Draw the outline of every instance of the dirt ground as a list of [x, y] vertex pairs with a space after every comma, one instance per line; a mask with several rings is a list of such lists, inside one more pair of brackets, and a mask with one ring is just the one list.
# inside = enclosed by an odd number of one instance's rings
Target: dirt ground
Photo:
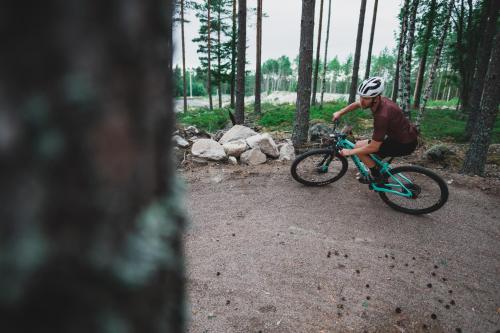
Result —
[[336, 183], [320, 188], [308, 188], [294, 181], [289, 174], [290, 163], [273, 162], [255, 167], [212, 164], [185, 168], [179, 171], [187, 184], [187, 207], [190, 217], [190, 225], [185, 234], [187, 272], [189, 332], [500, 332], [500, 201], [498, 180], [463, 176], [438, 170], [449, 184], [450, 194], [448, 203], [439, 211], [423, 216], [410, 216], [395, 211], [386, 206], [375, 193], [355, 180], [355, 169], [351, 166], [345, 176]]

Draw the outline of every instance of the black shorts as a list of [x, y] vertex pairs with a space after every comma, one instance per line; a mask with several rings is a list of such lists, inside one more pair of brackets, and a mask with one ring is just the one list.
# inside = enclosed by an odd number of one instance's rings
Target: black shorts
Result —
[[[379, 151], [375, 154], [382, 158], [387, 157], [396, 157], [409, 155], [414, 152], [418, 143], [417, 139], [415, 142], [403, 144], [392, 140], [388, 138], [386, 138], [381, 145]], [[367, 142], [369, 143], [372, 141], [370, 140]]]

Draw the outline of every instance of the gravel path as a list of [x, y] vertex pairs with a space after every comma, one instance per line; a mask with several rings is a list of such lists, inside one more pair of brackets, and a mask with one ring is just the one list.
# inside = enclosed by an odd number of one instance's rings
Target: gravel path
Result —
[[252, 168], [221, 165], [181, 171], [188, 184], [187, 206], [192, 222], [185, 235], [189, 303], [187, 309], [190, 319], [189, 332], [495, 332], [500, 330], [500, 221], [499, 197], [488, 195], [478, 190], [450, 185], [450, 201], [439, 211], [420, 217], [406, 215], [390, 209], [372, 192], [355, 180], [352, 167], [340, 181], [322, 188], [307, 188], [295, 182], [289, 174], [289, 165], [276, 163]]

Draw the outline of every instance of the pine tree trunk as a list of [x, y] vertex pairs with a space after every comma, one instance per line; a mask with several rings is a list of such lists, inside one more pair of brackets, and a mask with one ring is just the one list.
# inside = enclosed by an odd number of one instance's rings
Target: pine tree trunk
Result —
[[351, 84], [349, 94], [349, 99], [348, 104], [352, 103], [355, 101], [357, 85], [358, 85], [358, 73], [359, 69], [360, 57], [362, 42], [363, 30], [365, 13], [366, 9], [366, 0], [361, 0], [361, 5], [359, 18], [358, 25], [357, 37], [356, 42], [356, 47], [353, 66], [353, 70]]
[[237, 16], [236, 11], [237, 6], [236, 4], [236, 0], [233, 0], [233, 4], [232, 8], [233, 12], [232, 17], [232, 30], [231, 53], [231, 67], [230, 90], [230, 108], [235, 109], [235, 85], [236, 81], [235, 77], [236, 69], [236, 41], [237, 37], [236, 28], [236, 20]]
[[329, 39], [330, 26], [331, 16], [331, 0], [329, 0], [328, 14], [327, 27], [327, 31], [325, 44], [324, 59], [323, 69], [321, 95], [320, 105], [323, 106], [324, 95], [325, 91], [326, 83], [326, 76], [327, 62], [327, 58]]
[[392, 101], [397, 102], [399, 96], [401, 96], [401, 88], [402, 84], [400, 84], [401, 78], [402, 77], [401, 73], [401, 69], [403, 64], [404, 59], [404, 51], [406, 43], [407, 25], [407, 14], [408, 12], [409, 0], [405, 0], [402, 10], [402, 19], [400, 33], [397, 61], [396, 62], [396, 70], [394, 78], [394, 82], [392, 94]]
[[261, 114], [261, 55], [262, 49], [261, 51], [262, 45], [262, 0], [257, 0], [257, 34], [256, 41], [257, 45], [256, 56], [256, 61], [255, 84], [255, 112], [257, 115]]
[[490, 50], [491, 50], [499, 13], [500, 9], [500, 1], [492, 1], [491, 3], [485, 2], [485, 6], [488, 6], [484, 12], [486, 29], [485, 33], [481, 37], [481, 41], [478, 50], [477, 58], [478, 58], [473, 80], [474, 83], [471, 88], [471, 94], [468, 101], [467, 112], [469, 115], [466, 126], [466, 138], [470, 139], [478, 117], [485, 78], [490, 58]]
[[426, 66], [428, 52], [430, 40], [432, 35], [433, 25], [435, 17], [436, 7], [436, 0], [432, 0], [430, 5], [429, 14], [429, 18], [426, 29], [423, 46], [422, 56], [420, 61], [419, 66], [417, 77], [415, 85], [414, 98], [414, 102], [413, 106], [415, 109], [419, 109], [422, 88]]
[[500, 84], [498, 84], [500, 77], [500, 30], [497, 31], [486, 76], [484, 84], [484, 88], [482, 96], [480, 112], [474, 129], [472, 133], [471, 142], [468, 152], [466, 154], [464, 164], [462, 169], [462, 173], [469, 174], [484, 175], [484, 169], [487, 157], [488, 150], [491, 140], [491, 135], [495, 120], [498, 114], [498, 106], [500, 102]]
[[221, 16], [220, 18], [221, 6], [219, 2], [218, 7], [218, 11], [217, 15], [218, 19], [217, 34], [217, 43], [218, 41], [217, 50], [217, 56], [218, 66], [217, 70], [218, 74], [217, 80], [218, 84], [218, 92], [219, 104], [219, 108], [222, 108], [222, 93], [221, 62]]
[[185, 55], [185, 41], [184, 20], [184, 0], [180, 0], [181, 12], [181, 37], [182, 43], [181, 41], [182, 47], [182, 62], [183, 84], [183, 108], [184, 112], [187, 112], [187, 85], [186, 76]]
[[0, 54], [0, 109], [1, 139], [0, 208], [1, 261], [0, 325], [2, 332], [101, 332], [108, 331], [149, 332], [183, 332], [185, 328], [183, 250], [182, 242], [183, 222], [179, 194], [174, 179], [174, 165], [170, 161], [170, 136], [174, 128], [172, 64], [172, 17], [173, 1], [132, 1], [136, 15], [129, 15], [130, 3], [89, 0], [60, 1], [48, 0], [27, 2], [12, 1], [2, 4], [2, 47]]
[[316, 61], [314, 71], [313, 86], [312, 97], [312, 101], [311, 103], [313, 106], [316, 105], [316, 96], [317, 90], [318, 76], [319, 70], [320, 54], [321, 42], [322, 28], [323, 8], [324, 0], [320, 0], [320, 14], [319, 19], [318, 34], [316, 56]]
[[449, 2], [444, 24], [442, 28], [442, 34], [439, 40], [439, 42], [436, 48], [433, 62], [426, 87], [424, 91], [424, 95], [422, 103], [416, 117], [415, 126], [419, 127], [423, 118], [425, 112], [426, 104], [431, 94], [433, 85], [441, 56], [441, 54], [448, 31], [450, 23], [450, 19], [453, 6], [455, 0], [449, 0]]
[[243, 124], [245, 116], [244, 115], [245, 82], [245, 73], [246, 51], [246, 19], [247, 13], [246, 0], [238, 0], [238, 45], [237, 68], [237, 74], [236, 81], [237, 79], [236, 96], [236, 102], [235, 119], [237, 124]]
[[297, 91], [296, 114], [292, 136], [292, 140], [295, 146], [299, 146], [303, 144], [307, 141], [309, 125], [309, 115], [311, 96], [312, 63], [313, 57], [314, 20], [315, 0], [302, 0], [302, 7], [301, 30], [299, 57], [298, 78]]
[[412, 56], [414, 40], [415, 25], [417, 9], [419, 4], [419, 0], [412, 0], [411, 14], [410, 19], [408, 38], [406, 53], [405, 70], [405, 83], [403, 91], [403, 97], [402, 110], [405, 115], [408, 119], [411, 119], [411, 106], [410, 102], [411, 86], [411, 76]]
[[376, 23], [378, 0], [375, 0], [374, 7], [372, 22], [371, 33], [370, 37], [369, 48], [367, 58], [367, 62], [365, 72], [365, 79], [369, 78], [370, 73], [371, 61], [372, 50], [374, 35]]
[[211, 89], [211, 0], [207, 0], [207, 18], [208, 16], [207, 23], [207, 35], [208, 33], [207, 48], [208, 67], [207, 76], [207, 91], [209, 99], [209, 109], [213, 111], [213, 105]]

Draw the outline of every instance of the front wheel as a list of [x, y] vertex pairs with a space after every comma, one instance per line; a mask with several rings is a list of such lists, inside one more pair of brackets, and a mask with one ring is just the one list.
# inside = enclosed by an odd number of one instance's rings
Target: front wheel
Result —
[[417, 215], [430, 213], [439, 209], [447, 202], [449, 191], [446, 183], [440, 176], [429, 170], [421, 167], [413, 166], [402, 166], [390, 170], [391, 176], [385, 175], [385, 187], [399, 193], [389, 192], [379, 192], [381, 199], [393, 209], [409, 214]]
[[341, 178], [346, 173], [348, 166], [346, 158], [337, 154], [331, 149], [324, 148], [312, 150], [301, 155], [296, 158], [291, 167], [291, 173], [293, 178], [304, 185], [311, 186], [320, 186], [329, 184]]

